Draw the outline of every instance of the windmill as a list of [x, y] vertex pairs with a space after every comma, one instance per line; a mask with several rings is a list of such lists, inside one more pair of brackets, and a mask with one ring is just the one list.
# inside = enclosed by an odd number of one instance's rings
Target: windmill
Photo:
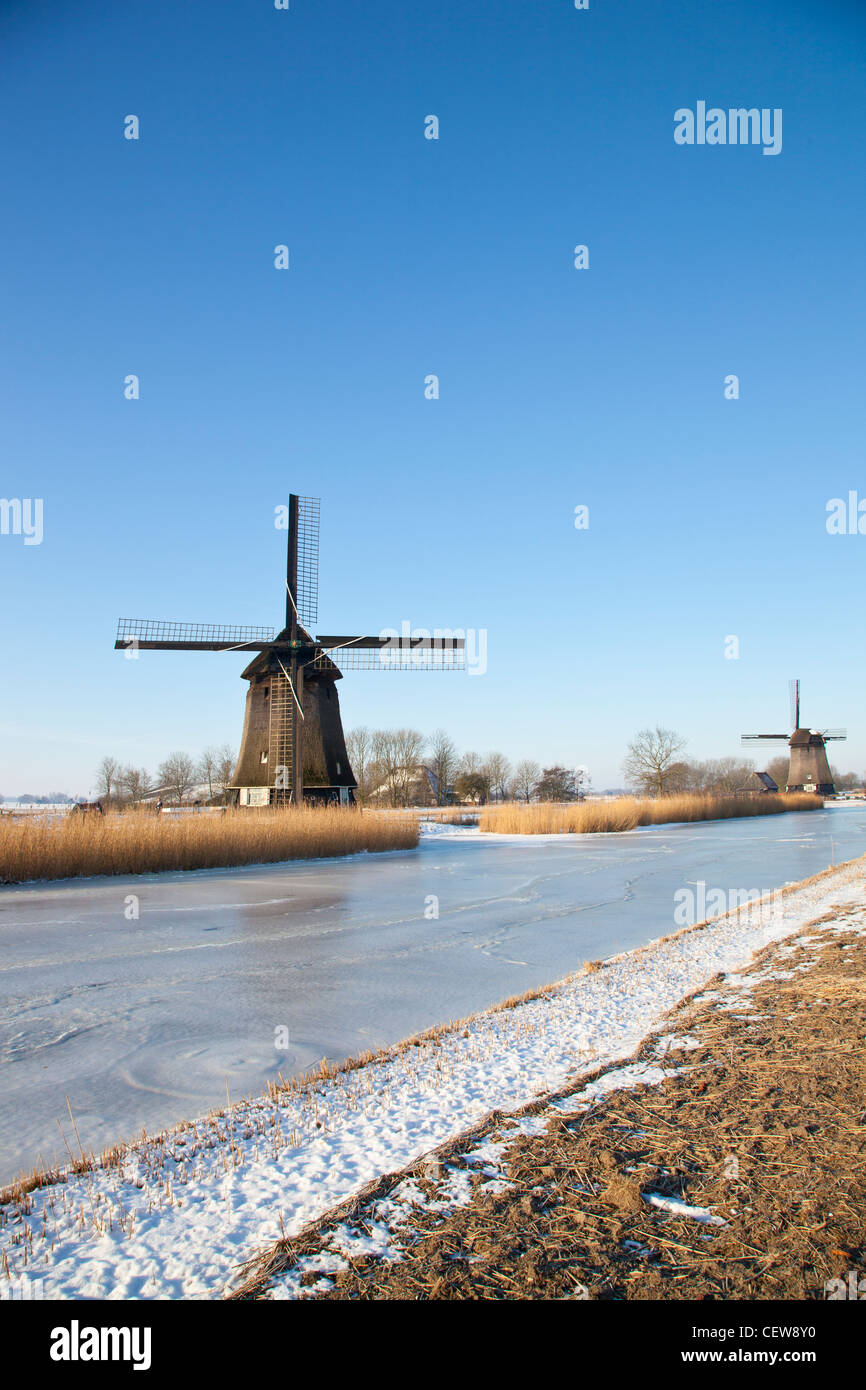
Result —
[[743, 742], [764, 741], [786, 741], [790, 749], [790, 758], [786, 789], [790, 792], [814, 792], [823, 796], [836, 795], [825, 747], [827, 741], [847, 739], [847, 732], [843, 729], [830, 729], [818, 730], [800, 727], [800, 680], [789, 681], [791, 723], [793, 727], [793, 734], [747, 734], [741, 736]]
[[340, 664], [354, 670], [464, 670], [465, 638], [450, 635], [414, 636], [404, 630], [403, 636], [311, 636], [309, 630], [317, 621], [320, 499], [291, 494], [287, 511], [286, 611], [284, 629], [194, 624], [158, 620], [120, 619], [114, 646], [132, 655], [141, 650], [202, 651], [251, 651], [257, 653], [241, 675], [249, 684], [240, 752], [230, 785], [231, 801], [244, 807], [308, 801], [352, 802], [356, 784], [346, 748], [335, 683], [343, 675], [330, 655], [340, 652]]

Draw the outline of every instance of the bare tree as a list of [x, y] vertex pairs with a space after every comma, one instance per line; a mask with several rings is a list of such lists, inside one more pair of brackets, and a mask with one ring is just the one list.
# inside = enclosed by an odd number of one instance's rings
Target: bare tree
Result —
[[231, 744], [225, 743], [216, 750], [216, 766], [214, 774], [214, 784], [221, 793], [225, 799], [227, 789], [231, 782], [237, 760], [237, 755]]
[[208, 801], [213, 800], [214, 786], [218, 784], [218, 774], [220, 759], [220, 749], [209, 747], [202, 752], [195, 771], [198, 779], [208, 784]]
[[448, 788], [453, 782], [457, 764], [457, 751], [454, 742], [441, 728], [433, 734], [430, 745], [429, 758], [429, 765], [435, 779], [438, 791], [437, 798], [439, 805], [445, 805]]
[[541, 774], [541, 770], [538, 764], [531, 760], [524, 759], [517, 763], [512, 780], [511, 787], [515, 799], [530, 802]]
[[677, 754], [684, 748], [686, 740], [674, 731], [657, 726], [652, 729], [641, 730], [627, 746], [627, 754], [622, 766], [627, 782], [639, 791], [661, 797], [670, 789], [671, 771], [677, 759]]
[[374, 738], [367, 727], [361, 726], [346, 733], [346, 746], [353, 772], [357, 783], [356, 798], [360, 805], [364, 805], [368, 802], [372, 789], [370, 784], [373, 767], [373, 750]]
[[[719, 795], [731, 794], [746, 788], [754, 771], [754, 763], [748, 760], [743, 760], [731, 757], [699, 761], [682, 764], [686, 771], [683, 790]], [[676, 778], [672, 775], [668, 789], [672, 789]], [[670, 773], [674, 774], [679, 765], [675, 764]]]
[[376, 793], [381, 799], [382, 791], [386, 793], [390, 805], [396, 807], [398, 803], [399, 791], [399, 770], [395, 736], [393, 730], [375, 730], [372, 735], [372, 752], [375, 771]]
[[425, 741], [423, 735], [416, 730], [402, 728], [394, 731], [396, 760], [398, 775], [399, 797], [398, 804], [405, 806], [409, 804], [412, 798], [412, 788], [417, 778], [419, 764], [423, 754]]
[[831, 776], [837, 792], [841, 792], [853, 790], [857, 788], [861, 785], [860, 780], [857, 774], [852, 772], [842, 774], [836, 768], [831, 765]]
[[195, 784], [196, 768], [194, 760], [186, 753], [178, 751], [171, 754], [160, 765], [158, 772], [159, 781], [169, 789], [178, 804], [182, 803], [185, 796]]
[[480, 771], [481, 763], [481, 759], [479, 755], [473, 751], [467, 750], [461, 756], [459, 762], [459, 772], [472, 775]]
[[781, 791], [785, 791], [787, 783], [789, 768], [789, 758], [782, 756], [777, 756], [767, 763], [766, 770], [777, 784]]
[[120, 783], [130, 798], [133, 806], [137, 805], [146, 795], [151, 783], [150, 775], [146, 769], [134, 767], [130, 765], [122, 769], [120, 776]]
[[96, 772], [97, 782], [97, 794], [106, 800], [110, 800], [112, 796], [112, 789], [119, 785], [121, 770], [119, 762], [111, 756], [105, 756], [99, 764]]
[[384, 730], [375, 730], [372, 736], [372, 761], [375, 767], [372, 771], [371, 779], [375, 784], [374, 790], [378, 793], [386, 791], [392, 808], [408, 804], [424, 748], [424, 738], [418, 731], [404, 728]]
[[588, 768], [583, 765], [579, 765], [575, 770], [574, 779], [575, 792], [577, 801], [581, 801], [586, 800], [592, 789], [592, 778]]
[[[672, 763], [668, 769], [665, 778], [665, 794], [668, 795], [693, 793], [699, 789], [696, 780], [700, 781], [702, 774], [696, 770], [696, 765], [683, 760], [679, 760]], [[655, 793], [655, 782], [649, 789], [650, 793]]]
[[488, 778], [491, 797], [495, 799], [504, 800], [507, 795], [507, 788], [511, 772], [511, 765], [507, 757], [499, 752], [491, 752], [484, 761], [484, 768]]

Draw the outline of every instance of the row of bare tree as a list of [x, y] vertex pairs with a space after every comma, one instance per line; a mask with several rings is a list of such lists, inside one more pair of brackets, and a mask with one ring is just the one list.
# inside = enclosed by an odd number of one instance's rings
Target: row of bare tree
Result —
[[202, 788], [201, 800], [211, 801], [223, 797], [236, 763], [236, 753], [229, 744], [208, 748], [196, 759], [184, 751], [176, 751], [161, 762], [154, 777], [147, 769], [121, 764], [115, 757], [107, 756], [100, 761], [96, 776], [97, 791], [101, 801], [136, 805], [146, 799], [159, 798], [181, 804], [195, 788]]
[[[591, 788], [590, 774], [582, 768], [574, 770], [558, 765], [543, 768], [526, 758], [513, 765], [503, 753], [459, 753], [451, 737], [440, 729], [428, 739], [414, 729], [371, 730], [363, 727], [348, 732], [347, 745], [357, 784], [360, 804], [406, 805], [419, 798], [419, 769], [426, 767], [432, 772], [434, 794], [442, 805], [447, 799], [478, 804], [496, 800], [541, 801], [572, 801], [582, 798]], [[629, 743], [622, 767], [627, 788], [637, 794], [656, 797], [685, 793], [725, 795], [749, 788], [756, 765], [751, 760], [732, 757], [691, 761], [682, 756], [687, 741], [675, 731], [658, 726], [640, 731]], [[788, 759], [781, 757], [771, 761], [767, 769], [783, 790], [787, 779]], [[838, 791], [862, 785], [857, 774], [839, 774], [833, 770]]]
[[[429, 768], [434, 798], [442, 805], [448, 800], [477, 804], [501, 800], [573, 801], [586, 794], [590, 786], [589, 774], [557, 765], [546, 768], [526, 758], [513, 765], [503, 753], [459, 752], [449, 734], [439, 729], [429, 738], [411, 728], [375, 730], [360, 727], [347, 732], [347, 750], [358, 785], [357, 798], [360, 803], [405, 806], [419, 799], [419, 780]], [[663, 796], [687, 792], [721, 794], [737, 792], [748, 785], [755, 763], [731, 757], [692, 762], [681, 757], [686, 741], [676, 732], [658, 726], [640, 731], [628, 745], [623, 770], [628, 788], [642, 795]], [[237, 757], [229, 744], [205, 750], [197, 759], [184, 752], [173, 752], [159, 766], [155, 778], [145, 769], [122, 765], [113, 757], [103, 758], [97, 771], [97, 790], [101, 800], [135, 804], [158, 795], [181, 804], [197, 786], [202, 789], [202, 798], [212, 802], [225, 794]], [[784, 790], [788, 760], [779, 756], [766, 768]], [[840, 774], [833, 770], [837, 790], [849, 790], [862, 784], [857, 774]]]
[[416, 730], [407, 728], [376, 730], [360, 727], [348, 732], [346, 739], [351, 765], [358, 783], [357, 798], [360, 803], [403, 806], [419, 799], [419, 778], [425, 777], [425, 767], [432, 775], [431, 795], [442, 805], [449, 799], [477, 804], [495, 800], [530, 800], [551, 791], [549, 774], [570, 775], [563, 769], [542, 769], [537, 762], [524, 759], [513, 765], [505, 755], [496, 751], [481, 755], [472, 751], [459, 753], [456, 744], [444, 730], [437, 730], [429, 739]]

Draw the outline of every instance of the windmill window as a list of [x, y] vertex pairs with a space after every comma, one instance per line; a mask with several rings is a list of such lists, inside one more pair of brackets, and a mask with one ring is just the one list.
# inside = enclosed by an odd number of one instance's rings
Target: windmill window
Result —
[[265, 700], [269, 699], [269, 687], [264, 687], [263, 694]]
[[260, 756], [260, 760], [261, 764], [266, 764], [268, 760], [268, 754], [266, 750], [261, 752]]
[[336, 763], [336, 770], [338, 775], [341, 775], [341, 764], [338, 760]]

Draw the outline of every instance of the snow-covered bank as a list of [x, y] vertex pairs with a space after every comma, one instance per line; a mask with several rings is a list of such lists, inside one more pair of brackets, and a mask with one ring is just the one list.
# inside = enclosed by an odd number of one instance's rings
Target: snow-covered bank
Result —
[[801, 884], [772, 904], [752, 903], [708, 925], [661, 938], [640, 949], [614, 957], [602, 968], [573, 975], [522, 1006], [479, 1014], [470, 1023], [362, 1067], [304, 1088], [245, 1103], [125, 1150], [113, 1166], [38, 1190], [5, 1208], [0, 1242], [11, 1276], [43, 1281], [44, 1297], [218, 1297], [230, 1287], [240, 1263], [284, 1233], [290, 1235], [382, 1173], [399, 1168], [471, 1125], [492, 1108], [514, 1109], [601, 1064], [628, 1056], [671, 1007], [718, 972], [742, 969], [755, 950], [791, 934], [835, 907], [863, 901], [866, 866], [861, 860]]

